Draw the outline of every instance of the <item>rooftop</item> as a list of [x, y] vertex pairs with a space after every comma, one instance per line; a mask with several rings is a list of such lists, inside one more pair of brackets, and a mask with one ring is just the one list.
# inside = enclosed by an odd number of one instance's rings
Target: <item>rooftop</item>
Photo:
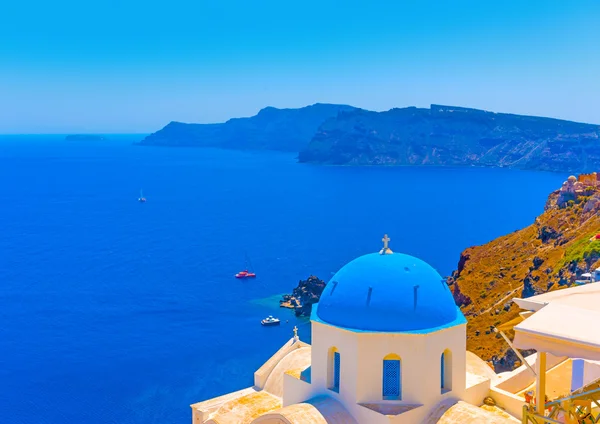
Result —
[[386, 243], [381, 252], [364, 255], [352, 261], [340, 269], [328, 283], [311, 318], [315, 321], [355, 331], [378, 332], [428, 333], [439, 329], [467, 323], [461, 311], [456, 307], [452, 294], [446, 282], [435, 269], [422, 260], [408, 255], [391, 252]]

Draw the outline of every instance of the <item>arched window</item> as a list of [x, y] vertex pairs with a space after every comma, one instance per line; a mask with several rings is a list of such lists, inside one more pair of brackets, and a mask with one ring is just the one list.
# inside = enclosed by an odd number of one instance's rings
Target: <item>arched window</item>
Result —
[[389, 354], [383, 358], [383, 370], [382, 395], [384, 400], [401, 400], [401, 360], [399, 356], [394, 354]]
[[440, 382], [441, 392], [444, 393], [448, 392], [452, 390], [452, 355], [450, 350], [446, 350], [441, 354], [440, 367], [441, 365]]
[[340, 381], [341, 359], [339, 351], [335, 347], [329, 348], [328, 357], [328, 385], [329, 389], [339, 393]]

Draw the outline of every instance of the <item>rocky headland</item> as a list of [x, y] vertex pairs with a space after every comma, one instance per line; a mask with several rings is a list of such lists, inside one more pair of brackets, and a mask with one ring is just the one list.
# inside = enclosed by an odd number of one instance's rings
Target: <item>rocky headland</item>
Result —
[[[600, 177], [594, 173], [570, 177], [560, 188], [549, 195], [544, 212], [527, 227], [496, 239], [484, 245], [471, 247], [462, 252], [457, 267], [449, 281], [456, 303], [460, 306], [468, 321], [467, 332], [467, 347], [482, 358], [491, 362], [498, 371], [511, 369], [518, 364], [517, 358], [500, 335], [493, 332], [493, 328], [516, 318], [520, 310], [510, 299], [517, 297], [526, 297], [571, 286], [586, 273], [593, 272], [600, 264]], [[513, 335], [510, 330], [507, 334], [511, 339]]]
[[140, 142], [139, 145], [152, 146], [205, 147], [217, 147], [230, 149], [251, 150], [271, 150], [297, 152], [306, 147], [320, 125], [325, 121], [336, 116], [339, 112], [355, 110], [352, 106], [329, 104], [316, 104], [296, 109], [280, 109], [269, 107], [262, 109], [257, 115], [246, 118], [234, 118], [224, 123], [212, 124], [194, 124], [175, 122], [170, 123], [162, 129], [150, 135]]
[[357, 110], [340, 114], [321, 125], [309, 144], [299, 155], [299, 162], [341, 165], [417, 165], [505, 167], [565, 172], [587, 172], [600, 168], [600, 126], [548, 118], [508, 114], [451, 106], [432, 105], [429, 109], [411, 107], [380, 112]]
[[325, 287], [326, 283], [315, 276], [309, 276], [308, 279], [299, 281], [298, 286], [294, 288], [291, 295], [283, 295], [283, 296], [279, 306], [294, 309], [295, 316], [310, 316], [313, 304], [318, 302]]
[[397, 165], [502, 167], [563, 172], [588, 172], [600, 168], [600, 126], [549, 118], [499, 113], [454, 106], [433, 105], [429, 108], [397, 108], [382, 112], [369, 111], [345, 105], [315, 104], [304, 108], [292, 109], [263, 108], [255, 117], [229, 119], [226, 123], [210, 124], [195, 124], [171, 122], [162, 129], [150, 135], [138, 144], [148, 146], [211, 147], [245, 150], [270, 150], [299, 152], [298, 162], [335, 165]]

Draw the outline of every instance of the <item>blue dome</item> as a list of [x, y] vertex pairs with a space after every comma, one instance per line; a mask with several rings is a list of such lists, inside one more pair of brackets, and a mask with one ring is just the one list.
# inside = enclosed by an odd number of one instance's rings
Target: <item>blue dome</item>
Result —
[[467, 322], [461, 311], [457, 308], [450, 290], [445, 281], [436, 270], [424, 261], [408, 255], [395, 253], [387, 254], [372, 253], [357, 258], [340, 269], [331, 279], [324, 290], [313, 316], [313, 320], [352, 330], [371, 332], [402, 332], [425, 333]]

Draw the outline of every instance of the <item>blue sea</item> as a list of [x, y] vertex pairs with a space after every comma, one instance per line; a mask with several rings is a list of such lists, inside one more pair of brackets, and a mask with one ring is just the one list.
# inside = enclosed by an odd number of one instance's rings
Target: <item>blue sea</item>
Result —
[[[222, 150], [142, 147], [131, 145], [143, 136], [112, 136], [108, 141], [72, 142], [53, 136], [0, 136], [0, 415], [4, 424], [189, 423], [191, 403], [252, 385], [254, 371], [291, 336], [295, 324], [302, 340], [310, 341], [310, 323], [277, 306], [279, 297], [312, 273], [327, 281], [337, 269], [357, 256], [380, 250], [382, 236], [389, 233], [391, 249], [423, 258], [446, 276], [454, 270], [462, 250], [528, 225], [542, 212], [547, 195], [559, 186], [567, 175], [499, 169], [406, 167], [332, 167], [298, 164], [294, 154], [264, 152], [256, 153]], [[232, 276], [244, 267], [246, 254], [259, 277], [248, 282]], [[271, 313], [283, 319], [280, 327], [263, 328], [258, 321]], [[136, 202], [141, 189], [148, 201], [144, 204]]]

